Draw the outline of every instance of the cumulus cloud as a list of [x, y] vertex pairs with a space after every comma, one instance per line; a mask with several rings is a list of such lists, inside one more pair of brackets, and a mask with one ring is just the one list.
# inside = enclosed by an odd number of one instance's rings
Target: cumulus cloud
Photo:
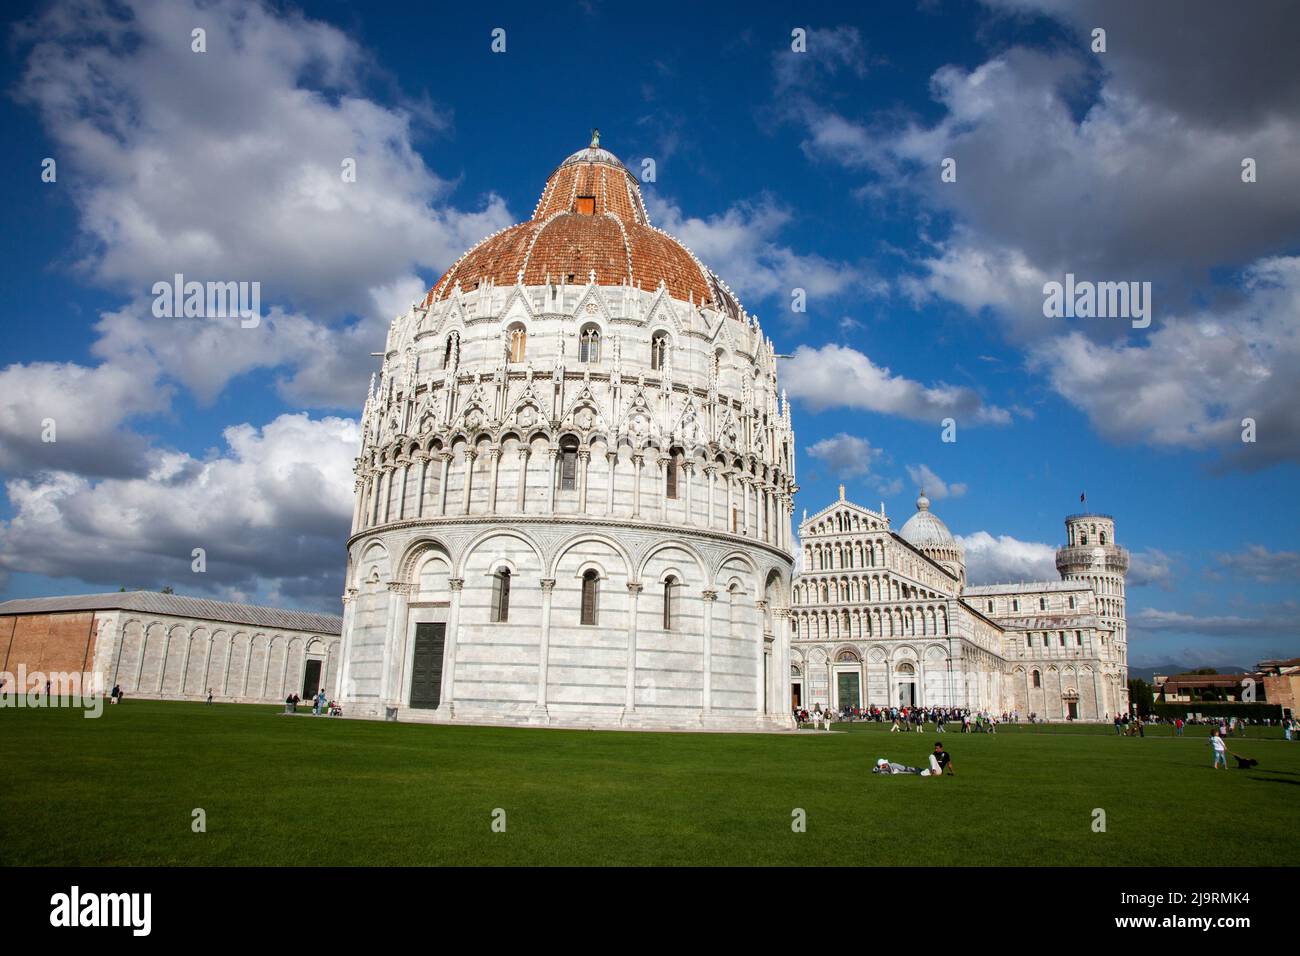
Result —
[[1060, 580], [1055, 565], [1055, 548], [1049, 544], [1022, 541], [1009, 535], [993, 536], [984, 530], [972, 534], [954, 536], [964, 548], [968, 580], [972, 585]]
[[[57, 147], [61, 176], [77, 210], [86, 250], [78, 265], [91, 280], [137, 299], [178, 273], [197, 281], [258, 281], [263, 305], [280, 307], [280, 318], [254, 337], [228, 328], [186, 329], [190, 344], [137, 308], [123, 309], [108, 321], [104, 353], [152, 340], [149, 350], [170, 373], [206, 401], [230, 378], [258, 363], [255, 354], [274, 334], [289, 341], [268, 348], [276, 360], [301, 367], [297, 392], [319, 404], [338, 401], [326, 385], [346, 370], [354, 405], [365, 377], [354, 368], [340, 369], [330, 341], [311, 348], [313, 338], [364, 336], [361, 356], [382, 345], [383, 324], [418, 295], [465, 247], [513, 220], [500, 198], [489, 195], [467, 210], [448, 203], [454, 182], [430, 171], [412, 144], [416, 135], [445, 127], [448, 116], [429, 106], [384, 106], [366, 97], [359, 83], [377, 67], [355, 41], [333, 26], [255, 3], [134, 0], [118, 4], [88, 0], [52, 6], [16, 27], [15, 37], [26, 58], [18, 98], [35, 109]], [[190, 51], [193, 25], [205, 26], [208, 53]], [[336, 329], [351, 314], [370, 320], [358, 333]], [[356, 182], [343, 181], [343, 160], [355, 160]]]
[[[950, 223], [947, 234], [920, 236], [931, 248], [914, 259], [915, 273], [897, 284], [916, 301], [941, 297], [978, 316], [990, 312], [1060, 395], [1086, 412], [1095, 429], [1109, 439], [1218, 451], [1226, 466], [1252, 468], [1300, 458], [1300, 425], [1297, 420], [1295, 296], [1290, 261], [1300, 229], [1300, 116], [1294, 108], [1300, 82], [1287, 51], [1300, 25], [1300, 8], [1280, 0], [1263, 0], [1246, 15], [1213, 0], [1132, 4], [1115, 0], [985, 0], [998, 13], [1043, 16], [1065, 27], [1076, 41], [1045, 52], [1013, 46], [972, 67], [944, 65], [931, 76], [937, 118], [860, 115], [848, 105], [818, 95], [821, 74], [843, 72], [838, 54], [825, 65], [777, 66], [776, 85], [783, 98], [804, 96], [785, 116], [805, 129], [808, 156], [863, 173], [862, 195], [880, 195], [883, 183], [921, 203], [927, 222]], [[1154, 325], [1138, 334], [1127, 323], [1043, 318], [1043, 284], [1069, 272], [1084, 280], [1153, 282]], [[1244, 445], [1234, 436], [1244, 416], [1271, 423], [1256, 443]], [[1099, 24], [1109, 29], [1110, 47], [1103, 56], [1087, 53], [1088, 33]], [[957, 159], [957, 182], [942, 183], [937, 171], [946, 156]], [[1242, 182], [1242, 160], [1257, 162], [1257, 182]]]
[[943, 384], [927, 385], [892, 373], [889, 368], [876, 365], [862, 352], [846, 346], [828, 344], [817, 348], [802, 344], [782, 366], [780, 379], [792, 398], [801, 399], [813, 412], [835, 407], [854, 408], [937, 424], [947, 417], [953, 417], [960, 424], [1009, 424], [1012, 416], [1006, 409], [986, 404], [973, 389]]
[[1174, 571], [1172, 558], [1162, 550], [1149, 548], [1141, 552], [1131, 552], [1130, 557], [1130, 566], [1125, 581], [1127, 588], [1154, 586], [1166, 591], [1173, 590]]
[[1219, 554], [1216, 559], [1219, 567], [1236, 575], [1266, 583], [1300, 580], [1300, 551], [1274, 551], [1262, 545], [1249, 545], [1241, 551]]
[[1234, 637], [1251, 638], [1263, 636], [1294, 636], [1294, 608], [1288, 613], [1266, 611], [1258, 616], [1220, 615], [1199, 615], [1145, 607], [1137, 613], [1129, 615], [1128, 624], [1131, 630], [1141, 632], [1174, 632], [1215, 637]]
[[736, 203], [720, 214], [708, 217], [686, 216], [675, 203], [651, 193], [645, 198], [653, 222], [685, 244], [703, 263], [719, 275], [748, 304], [765, 299], [779, 300], [783, 305], [782, 317], [798, 325], [805, 314], [789, 312], [793, 288], [801, 288], [806, 292], [808, 309], [815, 310], [818, 299], [833, 297], [858, 287], [879, 295], [885, 286], [857, 266], [812, 254], [800, 254], [778, 240], [779, 233], [793, 217], [790, 211], [765, 194], [756, 201]]
[[906, 469], [913, 483], [919, 490], [923, 490], [928, 498], [935, 500], [941, 500], [951, 497], [960, 497], [966, 493], [968, 486], [964, 483], [948, 483], [942, 480], [934, 471], [924, 464], [908, 465]]
[[165, 411], [169, 406], [168, 391], [152, 388], [152, 370], [147, 364], [89, 367], [73, 363], [40, 362], [26, 365], [14, 364], [0, 370], [0, 470], [12, 477], [42, 471], [69, 471], [96, 476], [141, 474], [148, 442], [125, 427], [132, 417]]
[[831, 437], [823, 439], [806, 448], [807, 455], [823, 462], [832, 474], [838, 477], [849, 478], [861, 476], [870, 473], [873, 464], [880, 455], [879, 450], [873, 448], [866, 439], [841, 432]]
[[[361, 439], [356, 421], [338, 418], [311, 419], [304, 414], [285, 414], [260, 429], [244, 424], [226, 428], [222, 452], [200, 459], [177, 451], [153, 451], [144, 475], [95, 480], [64, 471], [8, 480], [6, 489], [14, 514], [0, 525], [0, 570], [74, 579], [98, 586], [159, 587], [170, 583], [180, 592], [233, 596], [259, 595], [276, 600], [335, 609], [342, 584], [343, 552], [353, 505], [352, 460]], [[207, 569], [202, 575], [191, 570], [193, 548], [205, 549]]]
[[[1075, 332], [1031, 351], [1031, 366], [1044, 371], [1058, 392], [1084, 411], [1101, 434], [1116, 441], [1141, 441], [1166, 446], [1221, 449], [1231, 463], [1253, 469], [1300, 456], [1300, 380], [1293, 372], [1300, 364], [1300, 327], [1294, 319], [1300, 308], [1300, 256], [1265, 260], [1250, 268], [1243, 279], [1247, 300], [1235, 308], [1196, 313], [1155, 330], [1145, 343], [1096, 343]], [[1242, 441], [1244, 419], [1255, 421], [1255, 441]]]

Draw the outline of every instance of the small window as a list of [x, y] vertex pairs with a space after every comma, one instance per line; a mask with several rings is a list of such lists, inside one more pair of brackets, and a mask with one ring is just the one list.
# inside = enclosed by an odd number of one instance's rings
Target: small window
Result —
[[1047, 603], [1045, 597], [1040, 597], [1039, 602], [1040, 610], [1046, 610]]
[[1106, 533], [1104, 532], [1100, 532], [1099, 539], [1099, 543], [1103, 546], [1107, 544]]
[[583, 364], [596, 364], [600, 362], [600, 332], [597, 326], [586, 326], [580, 334], [579, 347], [579, 362]]
[[495, 623], [508, 622], [510, 591], [511, 571], [503, 568], [494, 574], [491, 621]]
[[679, 484], [678, 475], [680, 467], [680, 457], [678, 453], [672, 453], [666, 464], [666, 478], [665, 493], [667, 498], [672, 499], [677, 499]]
[[452, 368], [455, 359], [458, 358], [460, 337], [458, 332], [453, 332], [447, 337], [443, 359], [443, 369]]
[[987, 613], [993, 613], [994, 609], [994, 603], [991, 601], [987, 601]]
[[1020, 604], [1018, 599], [1013, 599], [1012, 604], [1012, 610], [1015, 612], [1019, 612], [1020, 608]]
[[577, 201], [576, 210], [578, 214], [590, 216], [594, 214], [595, 196], [578, 196]]
[[670, 345], [668, 334], [662, 331], [654, 334], [651, 344], [651, 370], [661, 370], [666, 367]]
[[1070, 609], [1075, 609], [1076, 605], [1076, 599], [1074, 596], [1070, 596], [1068, 600], [1068, 605]]
[[1033, 675], [1033, 688], [1041, 688], [1041, 677], [1040, 672], [1034, 670]]
[[523, 363], [526, 358], [526, 347], [527, 331], [521, 326], [513, 326], [509, 332], [509, 354], [511, 363]]
[[1088, 538], [1086, 533], [1080, 534], [1080, 545], [1086, 546], [1088, 542]]
[[578, 450], [576, 444], [566, 444], [561, 446], [560, 459], [559, 490], [574, 490], [576, 486], [576, 479]]
[[1081, 647], [1082, 643], [1082, 637], [1080, 631], [1075, 631], [1076, 645]]
[[675, 593], [678, 585], [675, 577], [670, 576], [664, 581], [663, 594], [663, 630], [673, 630], [675, 610]]
[[1064, 632], [1059, 632], [1059, 646], [1064, 647], [1066, 643], [1066, 638]]
[[590, 569], [583, 574], [582, 583], [581, 618], [581, 625], [597, 625], [599, 574], [594, 569]]

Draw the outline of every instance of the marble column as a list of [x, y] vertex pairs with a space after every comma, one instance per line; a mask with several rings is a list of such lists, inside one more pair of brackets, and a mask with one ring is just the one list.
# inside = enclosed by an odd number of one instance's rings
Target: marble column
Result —
[[449, 452], [444, 451], [440, 453], [441, 468], [439, 488], [439, 515], [446, 515], [447, 511], [447, 495], [450, 469], [450, 465], [453, 455]]
[[442, 678], [442, 686], [438, 711], [448, 717], [453, 716], [454, 706], [454, 675], [458, 637], [460, 605], [464, 582], [464, 578], [451, 578], [448, 583], [450, 595], [448, 618], [444, 651], [444, 664]]
[[559, 452], [558, 448], [553, 447], [548, 450], [549, 465], [548, 470], [549, 477], [548, 514], [556, 514], [556, 491], [558, 483], [558, 472]]
[[613, 517], [614, 511], [615, 473], [618, 457], [617, 452], [607, 452], [606, 455], [608, 465], [607, 486], [607, 498], [605, 512], [606, 517]]
[[692, 525], [695, 523], [692, 509], [693, 501], [692, 487], [693, 483], [693, 463], [688, 461], [683, 464], [683, 468], [685, 481], [685, 524]]
[[704, 717], [710, 716], [712, 709], [712, 645], [713, 613], [717, 596], [717, 591], [712, 589], [706, 589], [702, 591], [704, 617], [703, 622], [703, 662], [702, 685], [702, 713]]
[[518, 513], [524, 513], [526, 508], [527, 469], [530, 452], [529, 446], [523, 445], [519, 450], [518, 456], [519, 468], [519, 480], [518, 484], [516, 509]]
[[473, 466], [478, 453], [474, 450], [467, 448], [464, 453], [464, 458], [462, 508], [462, 514], [470, 515], [473, 472]]
[[587, 508], [588, 475], [591, 450], [583, 449], [578, 451], [578, 483], [579, 499], [578, 510], [580, 514], [586, 514]]
[[495, 513], [497, 509], [497, 502], [499, 467], [502, 450], [499, 446], [492, 446], [489, 450], [491, 475], [490, 479], [489, 500], [488, 513]]
[[627, 584], [629, 595], [628, 629], [624, 718], [635, 715], [635, 687], [638, 619], [638, 599], [643, 587], [638, 583]]
[[543, 578], [540, 583], [542, 590], [542, 607], [540, 623], [540, 635], [538, 669], [538, 680], [535, 716], [545, 716], [547, 708], [549, 653], [549, 643], [551, 612], [553, 592], [556, 583], [555, 579]]
[[418, 496], [416, 508], [416, 518], [423, 517], [424, 513], [424, 505], [427, 483], [427, 475], [429, 463], [429, 458], [428, 454], [421, 454], [420, 459], [420, 471], [418, 487]]
[[641, 478], [641, 470], [644, 463], [644, 456], [640, 454], [633, 454], [634, 476], [633, 503], [633, 509], [632, 518], [640, 518]]
[[707, 502], [708, 516], [705, 527], [711, 530], [716, 528], [715, 497], [715, 489], [717, 473], [716, 465], [706, 465], [704, 469], [708, 485]]

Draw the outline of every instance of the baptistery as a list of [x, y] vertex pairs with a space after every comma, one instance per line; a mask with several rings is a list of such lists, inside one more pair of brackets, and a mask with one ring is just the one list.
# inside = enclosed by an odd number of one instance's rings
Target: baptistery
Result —
[[732, 291], [682, 243], [651, 224], [637, 178], [595, 138], [550, 173], [531, 218], [486, 238], [462, 255], [421, 299], [390, 325], [382, 361], [364, 403], [347, 569], [340, 690], [346, 713], [409, 720], [740, 729], [789, 727], [789, 608], [794, 448], [788, 401], [778, 390], [775, 348]]

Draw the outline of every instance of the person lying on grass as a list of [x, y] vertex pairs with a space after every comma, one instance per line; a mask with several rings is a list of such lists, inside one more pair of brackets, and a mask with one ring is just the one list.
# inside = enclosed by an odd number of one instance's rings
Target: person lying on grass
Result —
[[950, 756], [943, 748], [941, 744], [936, 743], [935, 750], [929, 757], [929, 767], [924, 769], [905, 765], [882, 758], [878, 759], [871, 772], [879, 774], [913, 774], [921, 776], [941, 776], [946, 768], [948, 775], [954, 775], [953, 764]]

